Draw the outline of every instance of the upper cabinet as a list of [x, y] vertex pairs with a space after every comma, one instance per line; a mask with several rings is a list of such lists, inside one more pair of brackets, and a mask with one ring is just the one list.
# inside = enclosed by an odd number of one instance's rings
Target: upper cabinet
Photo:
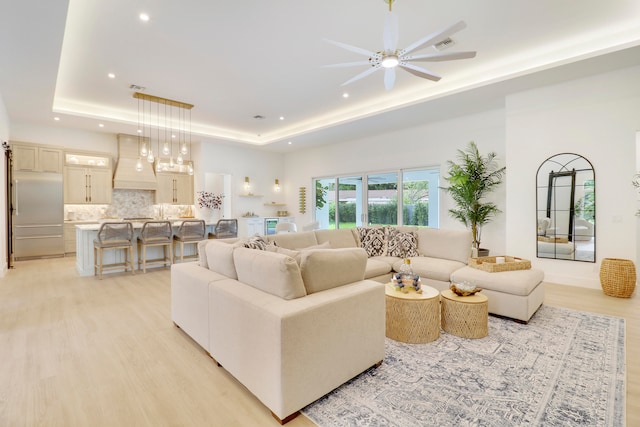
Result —
[[111, 159], [110, 155], [103, 153], [79, 152], [67, 152], [65, 155], [64, 178], [64, 203], [69, 204], [107, 204], [111, 203], [112, 191], [112, 174]]
[[194, 204], [193, 176], [187, 172], [189, 164], [178, 165], [176, 164], [171, 167], [161, 161], [156, 161], [156, 174], [157, 180], [156, 203], [165, 203], [181, 205], [190, 205]]
[[59, 148], [26, 143], [19, 143], [11, 142], [13, 154], [13, 171], [44, 172], [63, 173], [63, 150]]

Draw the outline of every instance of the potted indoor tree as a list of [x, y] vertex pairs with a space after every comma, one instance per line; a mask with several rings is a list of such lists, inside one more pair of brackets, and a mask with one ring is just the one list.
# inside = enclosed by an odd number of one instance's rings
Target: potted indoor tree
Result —
[[448, 160], [448, 176], [443, 178], [449, 183], [449, 187], [440, 187], [450, 194], [454, 201], [456, 207], [449, 210], [450, 215], [471, 229], [473, 240], [474, 257], [477, 250], [477, 256], [488, 256], [488, 249], [480, 249], [480, 243], [482, 226], [488, 223], [497, 213], [501, 212], [495, 204], [485, 200], [485, 196], [501, 184], [507, 167], [499, 167], [496, 160], [497, 154], [490, 151], [485, 157], [480, 154], [475, 142], [471, 141], [465, 150], [458, 150], [458, 163]]

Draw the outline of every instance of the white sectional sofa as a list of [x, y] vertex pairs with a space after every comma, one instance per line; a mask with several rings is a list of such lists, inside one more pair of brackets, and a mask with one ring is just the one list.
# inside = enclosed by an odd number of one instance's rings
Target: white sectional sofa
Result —
[[173, 265], [171, 271], [171, 319], [269, 408], [276, 419], [284, 422], [296, 415], [299, 410], [370, 367], [380, 363], [384, 357], [385, 323], [385, 303], [384, 286], [400, 266], [405, 255], [411, 259], [414, 272], [420, 275], [423, 284], [441, 290], [448, 289], [455, 274], [466, 279], [478, 280], [494, 303], [489, 305], [489, 312], [527, 322], [542, 303], [544, 295], [541, 272], [537, 270], [503, 273], [468, 272], [467, 264], [471, 251], [471, 232], [464, 230], [451, 230], [410, 227], [368, 227], [355, 229], [317, 230], [240, 239], [209, 240], [198, 243], [199, 261]]

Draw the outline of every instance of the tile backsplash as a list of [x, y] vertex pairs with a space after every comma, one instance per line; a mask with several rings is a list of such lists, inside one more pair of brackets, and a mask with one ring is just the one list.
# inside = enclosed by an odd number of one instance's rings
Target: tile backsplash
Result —
[[154, 204], [155, 200], [155, 192], [146, 190], [134, 190], [114, 189], [112, 193], [112, 203], [108, 205], [65, 205], [65, 219], [70, 220], [96, 220], [104, 218], [146, 218], [175, 217], [184, 215], [191, 206], [189, 205], [174, 205], [166, 204], [158, 205]]

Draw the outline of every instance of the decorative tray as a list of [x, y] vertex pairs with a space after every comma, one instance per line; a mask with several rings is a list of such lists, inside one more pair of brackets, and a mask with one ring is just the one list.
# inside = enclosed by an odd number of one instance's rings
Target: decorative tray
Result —
[[[531, 261], [521, 258], [504, 255], [505, 256], [493, 256], [473, 258], [469, 258], [468, 266], [488, 272], [498, 272], [520, 270], [531, 269]], [[499, 263], [495, 261], [498, 258], [504, 258], [504, 262]]]

